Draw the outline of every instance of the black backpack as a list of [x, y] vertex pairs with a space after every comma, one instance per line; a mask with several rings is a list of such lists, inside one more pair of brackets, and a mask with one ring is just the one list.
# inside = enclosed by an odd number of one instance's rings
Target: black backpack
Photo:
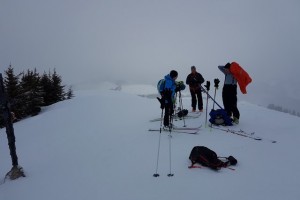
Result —
[[221, 169], [223, 167], [227, 167], [230, 165], [235, 165], [237, 164], [237, 160], [232, 156], [227, 157], [229, 158], [223, 157], [227, 160], [225, 161], [220, 160], [216, 153], [210, 149], [206, 147], [202, 146], [194, 146], [190, 154], [189, 158], [193, 164], [189, 167], [192, 168], [194, 164], [198, 163], [204, 166], [206, 166], [212, 169], [217, 170]]
[[177, 113], [178, 118], [182, 118], [186, 116], [187, 116], [188, 112], [188, 110], [186, 109], [182, 109], [184, 110], [181, 110], [178, 112]]

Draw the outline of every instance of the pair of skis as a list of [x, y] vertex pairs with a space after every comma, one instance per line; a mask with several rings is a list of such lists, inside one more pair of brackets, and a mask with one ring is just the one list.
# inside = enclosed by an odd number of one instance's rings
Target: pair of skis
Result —
[[[277, 141], [275, 140], [263, 138], [255, 135], [255, 132], [253, 132], [249, 133], [243, 130], [237, 130], [226, 128], [228, 129], [224, 128], [218, 126], [210, 125], [210, 129], [211, 128], [223, 131], [227, 133], [229, 133], [240, 136], [255, 140], [260, 141], [268, 141], [272, 143], [277, 143]], [[170, 131], [177, 133], [196, 134], [200, 131], [202, 124], [201, 126], [192, 128], [188, 127], [181, 127], [183, 128], [177, 127], [174, 128]], [[158, 132], [161, 130], [159, 129], [149, 129], [148, 131]], [[169, 130], [167, 129], [162, 129], [163, 132], [169, 132]]]
[[[174, 119], [175, 121], [180, 120], [184, 119], [182, 118], [187, 119], [195, 119], [200, 117], [201, 116], [201, 112], [200, 114], [190, 115], [189, 114], [186, 116], [180, 118], [178, 117], [174, 117]], [[161, 118], [157, 118], [150, 120], [150, 122], [156, 122], [161, 120]]]
[[[174, 127], [171, 129], [171, 133], [172, 132], [177, 133], [195, 134], [197, 134], [201, 128], [202, 126], [202, 125], [198, 127]], [[148, 131], [156, 132], [160, 132], [160, 130], [161, 129], [149, 129]], [[166, 129], [162, 128], [161, 131], [166, 132], [166, 133], [170, 132], [170, 130], [168, 129]]]
[[229, 129], [228, 127], [228, 129], [219, 127], [219, 126], [210, 125], [210, 127], [215, 129], [223, 131], [227, 133], [230, 133], [244, 137], [252, 139], [259, 141], [265, 140], [266, 141], [270, 141], [272, 143], [276, 143], [277, 141], [275, 140], [267, 139], [259, 137], [254, 135], [256, 133], [254, 132], [248, 133], [240, 129], [240, 130]]

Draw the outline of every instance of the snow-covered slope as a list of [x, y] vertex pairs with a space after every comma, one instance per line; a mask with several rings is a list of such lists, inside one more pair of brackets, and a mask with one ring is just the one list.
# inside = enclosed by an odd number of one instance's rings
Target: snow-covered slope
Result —
[[[155, 173], [159, 134], [155, 132], [148, 132], [148, 128], [159, 128], [161, 122], [148, 122], [154, 118], [160, 117], [161, 111], [156, 99], [139, 97], [128, 87], [120, 91], [103, 89], [75, 92], [76, 97], [71, 100], [58, 103], [44, 109], [40, 115], [14, 124], [17, 150], [20, 165], [24, 168], [27, 177], [12, 181], [6, 180], [5, 184], [0, 185], [0, 200], [36, 199], [51, 200], [55, 199], [74, 200], [90, 199], [137, 200], [170, 199], [174, 200], [191, 199], [249, 199], [295, 200], [300, 198], [299, 186], [300, 182], [298, 147], [300, 142], [299, 127], [300, 122], [299, 118], [273, 111], [244, 102], [238, 104], [241, 114], [240, 124], [230, 128], [255, 133], [254, 135], [262, 137], [263, 141], [258, 141], [209, 128], [205, 128], [205, 112], [198, 118], [185, 120], [187, 127], [195, 127], [203, 124], [202, 128], [197, 135], [177, 133], [172, 133], [172, 171], [175, 177], [168, 177], [169, 169], [169, 139], [168, 134], [163, 133], [161, 139], [160, 157], [158, 172], [161, 177], [155, 178], [151, 175]], [[211, 148], [221, 156], [233, 155], [239, 161], [235, 171], [224, 169], [216, 172], [206, 168], [198, 169], [188, 169], [189, 162], [188, 157], [191, 150], [195, 145], [202, 145]], [[0, 174], [3, 178], [11, 167], [11, 163], [5, 131], [0, 129]], [[183, 101], [185, 108], [190, 109], [190, 98], [184, 97]], [[174, 121], [175, 126], [183, 126], [183, 121]], [[213, 106], [210, 100], [209, 109]], [[274, 139], [278, 143], [270, 143]]]

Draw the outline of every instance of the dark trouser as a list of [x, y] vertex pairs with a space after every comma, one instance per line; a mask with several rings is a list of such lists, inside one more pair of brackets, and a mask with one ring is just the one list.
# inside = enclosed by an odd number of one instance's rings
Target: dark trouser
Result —
[[174, 111], [173, 108], [173, 103], [167, 103], [169, 104], [165, 104], [165, 109], [164, 122], [164, 126], [169, 126], [170, 124], [172, 115]]
[[237, 85], [229, 85], [225, 84], [223, 88], [222, 95], [223, 100], [224, 108], [229, 116], [231, 117], [233, 114], [233, 117], [240, 118], [240, 114], [238, 109], [237, 106]]
[[201, 88], [197, 89], [190, 89], [190, 91], [192, 99], [192, 105], [191, 105], [193, 109], [196, 109], [197, 101], [198, 99], [198, 109], [201, 110], [203, 109], [203, 102]]

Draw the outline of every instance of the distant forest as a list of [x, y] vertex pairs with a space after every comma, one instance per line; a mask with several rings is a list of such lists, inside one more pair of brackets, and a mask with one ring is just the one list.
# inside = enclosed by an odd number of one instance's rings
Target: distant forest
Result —
[[[61, 76], [57, 73], [55, 69], [46, 73], [45, 71], [41, 76], [36, 69], [24, 71], [16, 75], [12, 66], [10, 65], [3, 76], [4, 86], [5, 91], [9, 101], [11, 110], [13, 114], [14, 121], [18, 121], [29, 116], [33, 116], [38, 115], [41, 110], [41, 107], [50, 105], [74, 97], [73, 92], [70, 86], [67, 91], [65, 90], [66, 86], [62, 84], [62, 80]], [[4, 121], [2, 115], [0, 117], [0, 127], [4, 127]], [[1, 115], [2, 111], [0, 107]]]
[[281, 112], [288, 113], [292, 115], [300, 117], [300, 112], [294, 111], [296, 110], [292, 110], [285, 108], [284, 108], [281, 106], [276, 105], [272, 104], [269, 104], [267, 108], [272, 109], [270, 110], [275, 110]]

